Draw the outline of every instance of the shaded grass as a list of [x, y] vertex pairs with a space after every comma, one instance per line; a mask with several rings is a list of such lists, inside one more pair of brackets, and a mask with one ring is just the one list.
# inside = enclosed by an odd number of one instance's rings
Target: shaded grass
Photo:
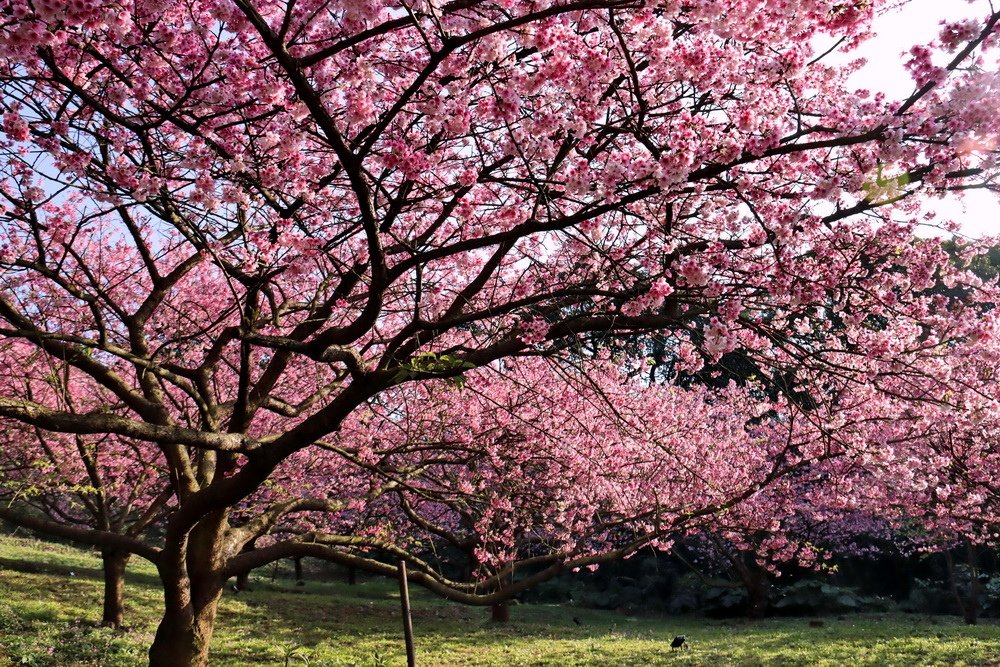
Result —
[[[509, 625], [491, 624], [486, 610], [451, 604], [415, 590], [412, 603], [420, 666], [663, 665], [939, 665], [1000, 665], [1000, 628], [993, 622], [969, 628], [956, 618], [897, 615], [868, 615], [824, 619], [823, 628], [810, 628], [806, 619], [773, 619], [757, 623], [707, 620], [699, 617], [633, 618], [613, 613], [546, 605], [520, 605], [513, 608]], [[97, 627], [101, 598], [100, 559], [97, 553], [27, 540], [0, 537], [0, 667], [11, 665], [120, 667], [142, 665], [158, 619], [161, 601], [152, 566], [136, 558], [129, 563], [125, 617], [131, 628], [123, 633]], [[252, 579], [253, 591], [226, 595], [220, 607], [211, 664], [229, 667], [283, 665], [341, 666], [405, 665], [401, 636], [398, 593], [394, 581], [373, 580], [356, 585], [310, 582], [302, 588], [285, 579], [271, 583], [263, 576]], [[670, 652], [669, 641], [676, 634], [688, 634], [690, 650]]]

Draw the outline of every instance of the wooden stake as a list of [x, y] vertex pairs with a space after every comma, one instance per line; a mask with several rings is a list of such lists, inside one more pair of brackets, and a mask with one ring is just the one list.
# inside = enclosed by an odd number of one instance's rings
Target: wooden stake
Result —
[[408, 586], [407, 573], [405, 561], [400, 561], [398, 565], [400, 591], [404, 633], [407, 657], [407, 663], [408, 667], [415, 667], [416, 665], [411, 613]]

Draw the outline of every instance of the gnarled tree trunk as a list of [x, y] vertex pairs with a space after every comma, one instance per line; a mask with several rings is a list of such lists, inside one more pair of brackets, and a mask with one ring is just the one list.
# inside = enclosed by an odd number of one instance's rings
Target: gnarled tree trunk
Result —
[[108, 627], [119, 628], [123, 627], [124, 621], [124, 580], [126, 568], [130, 555], [125, 552], [110, 550], [103, 550], [102, 555], [104, 586], [103, 612], [101, 624]]
[[158, 568], [164, 591], [165, 610], [149, 651], [149, 667], [207, 667], [210, 647], [218, 605], [226, 578], [222, 573], [225, 559], [225, 540], [226, 520], [224, 511], [212, 514], [203, 519], [187, 537], [168, 535]]
[[209, 651], [214, 628], [214, 624], [221, 587], [218, 587], [216, 593], [201, 600], [199, 605], [192, 604], [183, 609], [168, 609], [160, 623], [149, 651], [149, 667], [207, 667]]

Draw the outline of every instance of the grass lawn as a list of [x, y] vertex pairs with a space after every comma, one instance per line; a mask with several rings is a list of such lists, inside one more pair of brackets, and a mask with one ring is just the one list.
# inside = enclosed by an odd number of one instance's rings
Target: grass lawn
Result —
[[[991, 620], [974, 627], [963, 626], [959, 619], [901, 615], [874, 615], [824, 619], [823, 627], [810, 627], [807, 619], [775, 619], [757, 623], [707, 620], [699, 617], [641, 618], [561, 606], [521, 605], [513, 608], [509, 625], [491, 624], [486, 610], [451, 604], [413, 590], [413, 616], [419, 666], [614, 665], [892, 665], [1000, 665], [1000, 625]], [[130, 563], [127, 590], [127, 633], [98, 628], [102, 588], [99, 556], [94, 552], [0, 536], [0, 665], [124, 667], [143, 664], [161, 606], [153, 568], [138, 558]], [[353, 586], [339, 583], [311, 583], [297, 588], [289, 578], [271, 582], [264, 575], [251, 581], [255, 590], [235, 596], [227, 593], [221, 605], [212, 652], [213, 666], [376, 666], [405, 664], [396, 582], [370, 581]], [[676, 634], [687, 634], [691, 645], [688, 651], [670, 651], [668, 642]]]

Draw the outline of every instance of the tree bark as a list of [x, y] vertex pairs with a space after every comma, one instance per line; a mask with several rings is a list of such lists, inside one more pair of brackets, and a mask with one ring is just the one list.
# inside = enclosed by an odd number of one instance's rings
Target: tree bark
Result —
[[172, 535], [168, 526], [166, 543], [157, 565], [164, 592], [164, 613], [149, 651], [149, 667], [207, 667], [210, 647], [218, 604], [227, 578], [223, 576], [225, 555], [226, 511], [208, 514], [188, 533], [178, 532]]
[[126, 568], [130, 555], [125, 552], [110, 550], [103, 550], [102, 555], [104, 587], [103, 611], [101, 625], [106, 627], [121, 628], [124, 623], [124, 579]]
[[764, 618], [769, 607], [770, 599], [770, 582], [767, 572], [757, 561], [753, 554], [736, 550], [723, 540], [717, 538], [713, 538], [715, 544], [720, 553], [731, 563], [736, 574], [743, 586], [747, 594], [747, 605], [746, 612], [749, 619], [756, 620]]
[[300, 557], [296, 557], [293, 559], [294, 563], [294, 574], [297, 585], [303, 585], [304, 583], [303, 571], [301, 559]]
[[510, 610], [508, 602], [503, 602], [491, 606], [491, 621], [498, 623], [505, 623], [509, 621], [510, 615]]
[[[252, 569], [247, 569], [240, 572], [236, 575], [235, 588], [236, 592], [240, 592], [245, 590], [249, 590], [249, 579]], [[255, 549], [256, 537], [243, 548], [242, 553], [247, 553], [252, 551]]]
[[756, 561], [752, 556], [745, 557], [741, 555], [733, 559], [736, 571], [747, 593], [747, 614], [750, 619], [758, 620], [764, 618], [769, 607], [770, 597], [770, 583], [766, 572]]
[[979, 594], [980, 590], [977, 552], [975, 546], [971, 540], [966, 540], [966, 549], [967, 565], [969, 569], [969, 583], [968, 594], [963, 616], [965, 623], [969, 625], [976, 625], [978, 621], [979, 605]]
[[967, 561], [970, 572], [970, 580], [967, 595], [963, 595], [958, 581], [958, 577], [951, 552], [946, 550], [944, 555], [947, 568], [950, 586], [960, 614], [966, 624], [976, 625], [978, 620], [978, 572], [976, 568], [975, 550], [971, 543], [967, 543]]
[[207, 667], [208, 659], [219, 595], [200, 608], [181, 612], [168, 611], [161, 620], [149, 651], [149, 667]]
[[770, 597], [770, 584], [765, 573], [755, 572], [751, 580], [747, 585], [748, 597], [748, 617], [756, 620], [764, 618], [769, 607]]

